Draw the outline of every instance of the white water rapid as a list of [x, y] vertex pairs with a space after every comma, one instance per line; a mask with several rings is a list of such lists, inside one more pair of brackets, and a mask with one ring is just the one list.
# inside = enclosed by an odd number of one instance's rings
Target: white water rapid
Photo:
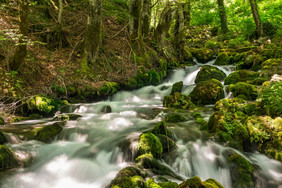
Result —
[[[68, 113], [75, 113], [83, 116], [75, 121], [68, 121], [64, 129], [51, 144], [47, 144], [36, 141], [22, 141], [14, 135], [10, 134], [10, 144], [7, 144], [21, 159], [27, 163], [27, 167], [0, 174], [0, 188], [101, 188], [109, 184], [119, 170], [131, 164], [134, 160], [138, 143], [138, 138], [141, 132], [149, 129], [159, 121], [163, 115], [162, 98], [170, 93], [172, 84], [178, 81], [184, 81], [183, 93], [189, 94], [195, 86], [195, 78], [202, 64], [197, 64], [188, 68], [176, 70], [161, 84], [157, 86], [149, 86], [133, 91], [120, 91], [108, 100], [89, 104], [76, 104], [69, 109]], [[174, 129], [171, 129], [178, 138], [176, 154], [172, 157], [166, 157], [162, 162], [182, 177], [187, 178], [197, 175], [203, 180], [210, 178], [214, 178], [228, 188], [232, 187], [229, 167], [223, 154], [225, 150], [234, 150], [201, 138], [204, 137], [195, 125], [193, 118], [186, 122], [172, 125]], [[257, 166], [260, 177], [266, 179], [258, 187], [268, 186], [269, 181], [275, 188], [282, 184], [282, 166], [279, 162], [272, 160], [261, 154], [243, 154], [248, 160]], [[39, 124], [51, 123], [49, 119], [34, 121], [25, 121], [10, 125], [25, 128]], [[213, 110], [208, 105], [202, 113], [207, 121]], [[233, 67], [222, 67], [216, 66], [229, 75]], [[104, 106], [108, 106], [112, 109], [110, 113], [102, 113]], [[214, 61], [207, 63], [212, 65]]]

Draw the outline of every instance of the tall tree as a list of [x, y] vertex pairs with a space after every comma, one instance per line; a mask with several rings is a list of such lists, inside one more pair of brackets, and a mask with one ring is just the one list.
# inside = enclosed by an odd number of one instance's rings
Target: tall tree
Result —
[[185, 27], [184, 10], [184, 3], [181, 2], [177, 7], [176, 20], [175, 24], [174, 33], [175, 46], [181, 49], [184, 46], [182, 46], [185, 35]]
[[217, 0], [218, 4], [219, 14], [221, 22], [221, 28], [223, 33], [227, 33], [228, 32], [227, 19], [226, 13], [225, 11], [224, 0]]
[[9, 65], [11, 70], [18, 70], [24, 61], [25, 58], [27, 53], [27, 45], [28, 27], [28, 17], [29, 5], [28, 0], [20, 0], [19, 3], [19, 15], [20, 19], [19, 26], [19, 31], [20, 35], [19, 40], [19, 45], [18, 45], [12, 60], [10, 61]]
[[101, 33], [102, 35], [102, 17], [101, 13], [102, 5], [102, 0], [89, 0], [88, 14], [87, 27], [85, 39], [85, 52], [83, 60], [81, 66], [83, 70], [85, 70], [89, 69], [88, 65], [91, 64], [95, 63], [98, 55], [99, 50], [102, 40]]
[[186, 4], [185, 2], [184, 9], [184, 16], [185, 26], [189, 26], [188, 27], [190, 26], [191, 18], [191, 0], [188, 0]]
[[129, 5], [129, 9], [131, 17], [129, 23], [129, 27], [130, 39], [132, 40], [136, 40], [141, 38], [142, 36], [142, 16], [143, 4], [143, 0], [130, 0]]
[[151, 8], [152, 0], [143, 0], [143, 4], [142, 19], [143, 20], [142, 29], [143, 37], [146, 38], [148, 37], [150, 29], [151, 17]]
[[255, 0], [249, 0], [249, 3], [250, 1], [253, 17], [256, 25], [256, 29], [258, 36], [258, 37], [262, 37], [263, 35], [263, 28], [260, 17], [258, 12], [257, 5], [257, 4]]

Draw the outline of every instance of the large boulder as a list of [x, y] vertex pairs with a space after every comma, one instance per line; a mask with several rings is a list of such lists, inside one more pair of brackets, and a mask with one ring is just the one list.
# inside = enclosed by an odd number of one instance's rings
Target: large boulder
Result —
[[196, 77], [195, 82], [195, 83], [199, 83], [201, 81], [206, 81], [214, 78], [215, 79], [219, 80], [220, 81], [224, 80], [224, 79], [226, 76], [226, 74], [221, 70], [216, 67], [208, 65], [206, 65], [202, 67], [201, 68]]
[[214, 58], [215, 52], [214, 54], [213, 50], [206, 48], [198, 48], [200, 49], [195, 48], [191, 48], [190, 51], [195, 58], [200, 62], [202, 63], [206, 63]]
[[35, 134], [34, 139], [40, 141], [47, 143], [52, 141], [63, 129], [62, 126], [65, 123], [61, 122], [56, 122], [58, 123], [53, 123], [55, 124], [45, 126], [42, 128], [37, 129]]
[[191, 98], [189, 96], [182, 94], [178, 92], [177, 92], [173, 94], [175, 95], [169, 95], [164, 97], [163, 102], [163, 106], [166, 107], [174, 108], [185, 109], [191, 109], [195, 107], [195, 106], [191, 100]]
[[268, 80], [268, 77], [260, 77], [260, 73], [259, 72], [255, 72], [247, 70], [240, 70], [236, 71], [227, 76], [224, 80], [224, 84], [226, 85], [235, 84], [239, 82], [245, 82], [251, 84], [257, 85], [261, 85], [264, 82]]
[[219, 100], [223, 98], [224, 98], [224, 93], [223, 86], [219, 81], [215, 79], [213, 79], [206, 81], [202, 81], [198, 83], [196, 87], [194, 88], [190, 95], [192, 102], [195, 104], [205, 105], [210, 104], [214, 104]]
[[177, 92], [181, 93], [183, 86], [183, 82], [181, 81], [179, 82], [177, 82], [173, 84], [172, 89], [170, 95], [173, 95]]
[[158, 137], [152, 133], [143, 133], [140, 137], [139, 143], [137, 149], [138, 155], [147, 154], [151, 154], [155, 157], [159, 159], [163, 151], [163, 148], [161, 143]]
[[231, 91], [232, 92], [234, 97], [237, 97], [242, 98], [248, 100], [255, 100], [258, 96], [258, 90], [256, 86], [243, 82], [239, 82], [235, 84], [231, 84], [229, 87], [229, 91]]
[[238, 64], [236, 67], [237, 70], [244, 69], [249, 69], [255, 71], [256, 71], [260, 70], [262, 65], [263, 59], [264, 58], [260, 55], [255, 54], [251, 54], [246, 57], [244, 62]]
[[227, 65], [234, 64], [240, 62], [244, 60], [246, 54], [244, 53], [240, 53], [232, 52], [234, 53], [226, 52], [220, 52], [218, 55], [216, 60], [214, 64], [217, 65]]
[[3, 170], [5, 170], [17, 167], [19, 164], [14, 155], [12, 151], [4, 145], [0, 145], [0, 171]]
[[202, 181], [198, 176], [194, 176], [196, 177], [193, 177], [189, 179], [188, 179], [179, 185], [178, 188], [223, 188], [223, 186], [218, 182], [214, 179], [208, 179], [203, 182]]

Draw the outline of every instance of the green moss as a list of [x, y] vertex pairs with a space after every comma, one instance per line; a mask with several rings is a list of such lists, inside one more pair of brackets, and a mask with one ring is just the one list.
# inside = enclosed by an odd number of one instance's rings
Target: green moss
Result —
[[137, 148], [139, 156], [140, 155], [144, 154], [148, 154], [150, 153], [155, 157], [159, 158], [161, 155], [163, 151], [162, 145], [159, 139], [152, 133], [144, 133], [140, 136], [140, 140]]
[[235, 84], [239, 82], [245, 82], [251, 84], [260, 85], [265, 81], [269, 79], [266, 77], [261, 77], [260, 79], [260, 73], [247, 70], [239, 70], [237, 71], [236, 71], [227, 76], [224, 80], [224, 84], [227, 85], [231, 84]]
[[178, 184], [174, 182], [168, 181], [169, 182], [159, 183], [158, 184], [163, 188], [177, 188], [178, 186]]
[[202, 66], [196, 77], [195, 83], [199, 83], [201, 81], [206, 81], [212, 79], [216, 79], [220, 81], [224, 80], [224, 79], [226, 76], [226, 74], [222, 71], [216, 67], [208, 65], [204, 65], [206, 66]]
[[156, 136], [158, 137], [162, 145], [164, 153], [165, 152], [169, 152], [174, 149], [174, 148], [176, 145], [174, 141], [170, 138], [169, 137], [162, 134], [157, 134]]
[[112, 95], [118, 91], [119, 87], [120, 87], [118, 83], [114, 82], [105, 82], [102, 87], [101, 87], [97, 93], [98, 95], [109, 96], [107, 95]]
[[13, 153], [10, 149], [3, 145], [0, 145], [0, 171], [3, 170], [10, 169], [18, 166], [18, 163]]
[[229, 65], [230, 63], [230, 53], [222, 52], [220, 53], [219, 53], [216, 60], [214, 64], [217, 65]]
[[154, 179], [150, 178], [152, 179], [147, 180], [145, 184], [146, 186], [146, 188], [163, 188], [161, 186], [154, 181]]
[[258, 90], [256, 86], [247, 83], [241, 82], [239, 82], [235, 84], [232, 84], [229, 86], [229, 90], [232, 92], [234, 97], [239, 97], [240, 95], [244, 95], [246, 100], [255, 100], [257, 98], [258, 94]]
[[269, 59], [266, 61], [262, 63], [262, 70], [261, 68], [262, 75], [266, 75], [270, 77], [271, 77], [275, 74], [277, 74], [282, 75], [282, 60], [281, 58], [279, 59]]
[[173, 94], [175, 95], [169, 95], [164, 97], [163, 102], [163, 106], [166, 107], [174, 108], [185, 109], [191, 109], [195, 107], [195, 105], [191, 102], [191, 98], [183, 94], [177, 92]]
[[178, 188], [186, 188], [188, 187], [199, 188], [203, 187], [201, 179], [197, 176], [194, 177], [189, 179], [179, 185]]
[[45, 143], [52, 141], [62, 130], [63, 129], [61, 125], [63, 124], [59, 122], [57, 123], [53, 123], [55, 124], [45, 126], [36, 131], [36, 133], [34, 137], [35, 140], [40, 140], [38, 141], [47, 142]]
[[187, 118], [182, 115], [178, 113], [171, 113], [167, 115], [166, 114], [165, 121], [168, 122], [183, 122], [187, 121]]
[[177, 82], [173, 84], [172, 89], [170, 95], [173, 95], [177, 92], [181, 93], [183, 86], [183, 82], [181, 81], [179, 82]]
[[206, 188], [224, 188], [221, 184], [214, 179], [208, 179], [204, 181], [203, 184]]
[[251, 163], [246, 159], [240, 155], [236, 153], [229, 156], [228, 160], [231, 165], [231, 176], [233, 184], [233, 187], [253, 187], [253, 174], [254, 169]]
[[197, 48], [191, 48], [190, 51], [195, 58], [200, 62], [205, 63], [208, 61], [213, 59], [214, 54], [213, 50], [205, 48], [195, 49]]
[[236, 70], [241, 69], [252, 69], [250, 70], [256, 71], [260, 70], [262, 66], [263, 58], [261, 55], [253, 54], [249, 55], [248, 55], [245, 59], [244, 63], [243, 63], [235, 69], [238, 69]]
[[199, 82], [195, 88], [193, 90], [190, 95], [192, 102], [196, 104], [206, 105], [207, 104], [214, 104], [219, 100], [223, 98], [224, 98], [224, 93], [222, 84], [217, 80], [215, 79], [213, 79], [211, 80]]
[[5, 123], [3, 118], [0, 116], [0, 125], [4, 125], [4, 123]]
[[263, 49], [262, 52], [263, 56], [267, 58], [267, 59], [276, 58], [282, 58], [282, 49], [274, 48], [270, 49]]
[[129, 176], [124, 176], [116, 178], [111, 182], [110, 187], [115, 188], [130, 188], [128, 187], [137, 188], [144, 187], [144, 185], [143, 178], [139, 176], [127, 177]]
[[5, 144], [7, 141], [7, 139], [3, 132], [0, 131], [0, 145]]

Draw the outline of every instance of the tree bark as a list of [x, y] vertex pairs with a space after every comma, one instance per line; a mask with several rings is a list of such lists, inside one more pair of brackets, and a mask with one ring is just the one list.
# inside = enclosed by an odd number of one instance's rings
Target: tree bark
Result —
[[224, 5], [224, 0], [217, 0], [218, 4], [219, 14], [221, 22], [221, 28], [223, 33], [227, 33], [228, 32], [227, 19], [227, 18]]
[[20, 35], [19, 40], [19, 45], [18, 45], [12, 60], [9, 64], [10, 68], [10, 69], [15, 71], [19, 69], [22, 64], [23, 63], [27, 53], [27, 45], [28, 27], [28, 17], [29, 5], [28, 0], [20, 0], [19, 15], [20, 15], [19, 30]]
[[129, 7], [129, 9], [131, 17], [129, 23], [129, 27], [130, 39], [132, 40], [136, 40], [141, 38], [142, 36], [142, 16], [143, 4], [143, 0], [130, 0]]
[[185, 35], [184, 36], [185, 27], [184, 10], [184, 4], [179, 4], [181, 5], [178, 5], [176, 18], [175, 27], [175, 34], [174, 32], [175, 38], [175, 46], [181, 49], [182, 47], [181, 43], [183, 42]]
[[142, 18], [143, 22], [142, 27], [143, 28], [142, 31], [143, 36], [145, 39], [148, 38], [150, 31], [151, 15], [151, 0], [144, 0], [143, 5]]
[[86, 69], [88, 68], [90, 64], [94, 64], [96, 61], [98, 54], [102, 41], [102, 35], [101, 37], [102, 31], [102, 17], [101, 13], [102, 5], [102, 0], [89, 0], [88, 18], [87, 23], [87, 27], [85, 41], [85, 53], [82, 64], [82, 69]]
[[165, 43], [165, 39], [168, 32], [172, 23], [173, 19], [175, 15], [175, 9], [171, 7], [171, 3], [169, 2], [168, 2], [165, 7], [163, 11], [162, 11], [160, 16], [158, 25], [154, 33], [154, 37], [155, 41], [157, 41], [160, 45], [160, 47], [163, 47]]
[[257, 5], [255, 0], [249, 0], [249, 3], [250, 1], [253, 16], [256, 26], [256, 30], [258, 35], [258, 39], [259, 38], [263, 36], [263, 29], [260, 17], [258, 12]]
[[190, 26], [191, 18], [191, 0], [187, 0], [189, 1], [185, 4], [184, 9], [184, 14], [185, 26], [189, 26], [188, 27]]

